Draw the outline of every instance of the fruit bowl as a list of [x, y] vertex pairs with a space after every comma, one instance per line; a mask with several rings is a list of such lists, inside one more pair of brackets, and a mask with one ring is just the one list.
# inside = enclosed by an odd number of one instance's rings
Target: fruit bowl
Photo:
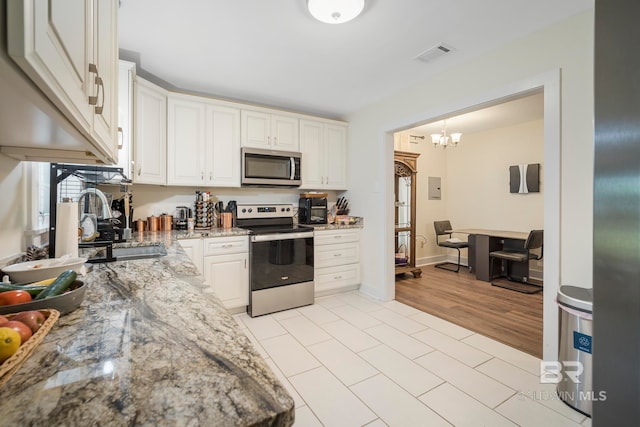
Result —
[[[22, 344], [16, 353], [0, 364], [0, 387], [6, 383], [20, 367], [28, 357], [32, 354], [36, 347], [40, 344], [51, 329], [60, 316], [58, 310], [48, 309], [46, 310], [39, 310], [45, 317], [45, 321], [42, 325], [33, 335], [29, 340]], [[15, 310], [10, 313], [17, 313], [25, 310]], [[8, 314], [9, 321], [13, 316]], [[16, 305], [10, 307], [16, 307]]]
[[0, 306], [0, 314], [16, 313], [23, 311], [47, 309], [55, 309], [62, 315], [66, 314], [77, 309], [85, 298], [86, 286], [83, 281], [77, 280], [71, 284], [68, 291], [60, 295], [44, 299], [27, 302], [19, 304]]
[[62, 257], [60, 258], [52, 258], [26, 262], [15, 264], [2, 268], [3, 272], [9, 275], [13, 282], [22, 283], [26, 283], [39, 281], [57, 277], [65, 270], [75, 270], [77, 273], [83, 265], [87, 262], [87, 258], [76, 258]]

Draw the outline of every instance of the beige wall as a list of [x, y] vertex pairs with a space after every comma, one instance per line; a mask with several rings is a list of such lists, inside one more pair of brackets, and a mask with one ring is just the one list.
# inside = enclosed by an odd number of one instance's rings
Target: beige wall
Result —
[[[465, 136], [464, 142], [455, 149], [447, 152], [447, 178], [443, 188], [443, 200], [446, 204], [448, 213], [455, 227], [466, 228], [481, 228], [527, 232], [532, 229], [543, 228], [544, 150], [543, 121], [536, 121], [518, 125]], [[541, 193], [513, 194], [509, 192], [509, 165], [537, 163], [541, 164]]]
[[[349, 196], [356, 215], [365, 215], [367, 219], [362, 235], [362, 256], [364, 265], [361, 290], [382, 299], [391, 299], [394, 295], [393, 256], [393, 179], [388, 171], [392, 170], [393, 132], [413, 127], [449, 113], [489, 101], [488, 97], [495, 94], [497, 98], [520, 90], [533, 89], [532, 84], [539, 84], [543, 76], [560, 75], [560, 84], [550, 83], [551, 93], [560, 93], [560, 103], [548, 96], [545, 85], [545, 114], [559, 106], [560, 128], [556, 132], [545, 118], [545, 139], [560, 139], [560, 146], [554, 141], [553, 152], [545, 153], [545, 175], [559, 172], [556, 188], [546, 187], [545, 194], [558, 200], [558, 208], [545, 213], [551, 223], [545, 223], [545, 230], [554, 229], [556, 236], [550, 237], [558, 247], [558, 253], [546, 258], [545, 266], [545, 282], [549, 271], [554, 272], [549, 278], [551, 292], [545, 292], [545, 314], [552, 322], [545, 321], [545, 358], [552, 355], [557, 345], [557, 308], [553, 306], [553, 291], [560, 283], [592, 287], [593, 132], [593, 9], [484, 55], [379, 102], [348, 117], [349, 123]], [[556, 268], [546, 268], [550, 261]], [[547, 82], [552, 82], [553, 78], [545, 77]]]
[[23, 250], [24, 232], [27, 225], [27, 220], [25, 194], [25, 177], [23, 177], [23, 164], [0, 154], [0, 195], [2, 195], [2, 201], [0, 204], [0, 243], [0, 259], [18, 254]]

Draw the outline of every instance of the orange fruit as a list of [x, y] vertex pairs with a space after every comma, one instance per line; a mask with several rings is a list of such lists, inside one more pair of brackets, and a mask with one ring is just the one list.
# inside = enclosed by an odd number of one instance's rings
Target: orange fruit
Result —
[[4, 327], [0, 327], [0, 363], [4, 362], [7, 359], [17, 352], [16, 351], [20, 348], [21, 340], [19, 333], [14, 330], [10, 328]]

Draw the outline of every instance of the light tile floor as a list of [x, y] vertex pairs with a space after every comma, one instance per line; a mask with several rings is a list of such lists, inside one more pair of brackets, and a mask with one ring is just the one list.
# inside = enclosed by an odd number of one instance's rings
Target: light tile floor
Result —
[[539, 359], [463, 328], [395, 301], [379, 302], [356, 291], [316, 299], [315, 305], [254, 318], [242, 313], [235, 316], [240, 326], [293, 397], [296, 409], [296, 426], [463, 426], [591, 426], [591, 420], [556, 399], [553, 385], [539, 383]]

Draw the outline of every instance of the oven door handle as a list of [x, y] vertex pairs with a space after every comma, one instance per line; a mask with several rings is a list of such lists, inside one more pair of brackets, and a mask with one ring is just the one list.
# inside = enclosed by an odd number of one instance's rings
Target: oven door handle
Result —
[[288, 233], [280, 233], [266, 234], [251, 236], [251, 242], [259, 242], [270, 241], [285, 240], [296, 239], [309, 238], [313, 238], [313, 231], [304, 231], [306, 232]]

